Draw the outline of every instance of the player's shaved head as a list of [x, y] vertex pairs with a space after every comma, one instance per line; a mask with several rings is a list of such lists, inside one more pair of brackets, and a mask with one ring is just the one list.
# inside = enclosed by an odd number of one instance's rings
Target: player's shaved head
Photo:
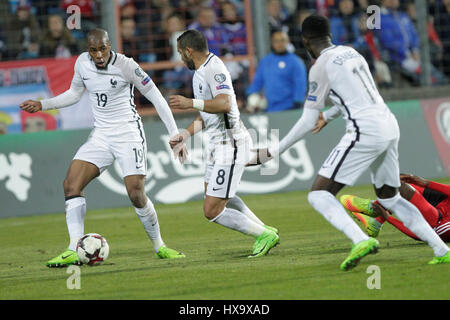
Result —
[[110, 43], [108, 32], [106, 30], [98, 28], [92, 30], [90, 30], [87, 35], [87, 38], [88, 42], [92, 41], [96, 42], [99, 41], [103, 41], [109, 43]]
[[88, 51], [97, 68], [99, 69], [103, 69], [107, 68], [108, 63], [111, 57], [111, 45], [107, 31], [103, 29], [98, 28], [90, 30], [87, 35], [87, 41]]

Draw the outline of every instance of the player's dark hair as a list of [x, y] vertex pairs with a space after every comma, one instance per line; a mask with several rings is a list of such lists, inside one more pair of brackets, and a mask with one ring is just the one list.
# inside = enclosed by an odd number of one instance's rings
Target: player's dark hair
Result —
[[179, 48], [183, 50], [189, 47], [199, 52], [204, 52], [209, 50], [207, 41], [204, 35], [200, 32], [196, 30], [192, 29], [186, 31], [177, 38], [177, 40]]
[[330, 25], [329, 21], [326, 17], [321, 15], [313, 14], [305, 19], [302, 25], [302, 35], [304, 38], [312, 40], [315, 39], [319, 40], [328, 37], [330, 34]]

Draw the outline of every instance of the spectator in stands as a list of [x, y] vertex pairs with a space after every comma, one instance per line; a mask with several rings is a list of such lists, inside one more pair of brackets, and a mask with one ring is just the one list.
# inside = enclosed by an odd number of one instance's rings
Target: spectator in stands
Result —
[[286, 50], [289, 43], [289, 37], [284, 31], [275, 31], [272, 35], [272, 52], [262, 59], [259, 64], [254, 78], [252, 83], [246, 92], [248, 96], [248, 108], [251, 112], [255, 107], [252, 102], [254, 95], [258, 95], [264, 88], [264, 94], [267, 100], [267, 112], [279, 111], [302, 107], [305, 98], [307, 87], [307, 77], [306, 68], [302, 60], [293, 53], [290, 53]]
[[120, 15], [121, 19], [132, 18], [130, 19], [135, 19], [136, 13], [136, 8], [133, 3], [134, 2], [128, 1], [121, 5], [120, 8]]
[[318, 14], [326, 16], [329, 16], [331, 12], [329, 11], [333, 11], [334, 1], [335, 0], [298, 0], [298, 8], [301, 9], [305, 9], [313, 11]]
[[370, 53], [370, 58], [371, 70], [373, 73], [374, 78], [377, 84], [381, 88], [385, 88], [392, 87], [392, 78], [391, 73], [387, 64], [383, 60], [380, 51], [380, 46], [377, 39], [373, 34], [372, 30], [368, 29], [367, 24], [367, 15], [364, 11], [360, 16], [358, 20], [358, 27], [362, 37], [364, 37], [368, 49]]
[[[188, 96], [192, 94], [191, 91], [192, 72], [181, 64], [171, 69], [165, 70], [163, 74], [164, 88], [163, 95], [167, 97], [174, 94], [180, 90], [187, 94]], [[165, 60], [169, 60], [173, 62], [182, 62], [181, 57], [177, 50], [177, 38], [185, 31], [186, 27], [185, 22], [182, 17], [176, 14], [173, 14], [165, 19], [164, 27], [166, 38], [165, 48], [169, 48], [169, 53]]]
[[69, 57], [78, 53], [77, 43], [75, 39], [70, 32], [65, 26], [64, 22], [61, 16], [56, 14], [48, 16], [47, 27], [44, 33], [41, 38], [40, 53], [39, 51], [40, 57], [55, 57], [60, 58], [65, 57]]
[[[441, 65], [442, 60], [443, 52], [442, 44], [436, 31], [434, 27], [433, 21], [433, 17], [429, 15], [427, 23], [427, 29], [429, 41], [430, 52], [430, 56], [432, 60], [433, 65], [437, 66]], [[406, 12], [414, 24], [417, 29], [417, 16], [416, 7], [414, 2], [408, 2], [406, 5]]]
[[230, 1], [221, 2], [220, 12], [219, 16], [224, 27], [228, 34], [228, 43], [231, 48], [231, 53], [234, 55], [247, 55], [247, 46], [246, 27], [244, 22], [239, 18], [236, 7], [234, 3]]
[[[402, 73], [411, 78], [414, 84], [420, 84], [420, 76], [421, 70], [419, 50], [419, 38], [415, 27], [413, 23], [406, 13], [399, 10], [399, 0], [382, 0], [381, 17], [381, 21], [382, 29], [375, 30], [381, 46], [388, 53], [390, 62], [395, 64], [400, 68]], [[437, 69], [430, 65], [432, 72], [432, 83], [436, 84], [447, 83], [446, 79]]]
[[293, 20], [293, 25], [290, 29], [289, 35], [293, 45], [295, 49], [295, 53], [309, 66], [311, 65], [311, 58], [306, 49], [304, 45], [301, 37], [302, 33], [302, 29], [301, 29], [303, 22], [306, 18], [312, 14], [312, 11], [307, 9], [302, 10], [298, 11]]
[[137, 36], [136, 23], [134, 19], [129, 17], [125, 17], [121, 19], [121, 25], [120, 29], [122, 42], [122, 52], [128, 56], [139, 62], [139, 54], [141, 50], [141, 44], [143, 43], [140, 39], [135, 36]]
[[188, 29], [195, 29], [201, 32], [206, 38], [208, 42], [209, 51], [219, 56], [223, 55], [223, 54], [227, 47], [228, 39], [228, 34], [225, 28], [221, 24], [216, 21], [216, 15], [214, 9], [210, 7], [200, 7], [195, 22], [189, 25]]
[[283, 7], [281, 0], [267, 0], [266, 7], [267, 16], [270, 27], [270, 32], [272, 33], [277, 30], [281, 30], [287, 34], [289, 34], [289, 26], [291, 22], [291, 18], [288, 13]]
[[360, 29], [360, 13], [355, 13], [353, 0], [337, 0], [338, 6], [338, 13], [330, 18], [330, 27], [332, 35], [332, 42], [336, 45], [344, 45], [351, 46], [361, 54], [362, 54], [368, 63], [371, 71], [373, 71], [373, 59], [365, 38]]
[[441, 5], [440, 3], [437, 10], [434, 14], [434, 25], [436, 26], [436, 30], [441, 41], [444, 54], [442, 60], [442, 71], [450, 78], [450, 54], [449, 56], [450, 50], [450, 0], [443, 0]]
[[34, 58], [38, 57], [39, 49], [39, 40], [40, 30], [38, 22], [35, 16], [30, 11], [31, 7], [28, 3], [24, 2], [20, 3], [15, 14], [10, 21], [6, 42], [8, 52], [8, 56], [13, 59], [16, 58], [23, 59]]

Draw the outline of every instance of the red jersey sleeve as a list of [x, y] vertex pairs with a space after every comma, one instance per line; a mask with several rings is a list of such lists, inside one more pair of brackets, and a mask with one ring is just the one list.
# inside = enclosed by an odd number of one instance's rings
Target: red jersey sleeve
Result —
[[429, 188], [436, 191], [440, 192], [450, 197], [450, 185], [443, 184], [432, 181], [430, 181], [428, 187]]

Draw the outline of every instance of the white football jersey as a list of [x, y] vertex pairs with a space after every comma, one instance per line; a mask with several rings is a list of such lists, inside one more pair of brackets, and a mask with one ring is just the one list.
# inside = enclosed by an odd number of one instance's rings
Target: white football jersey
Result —
[[385, 103], [378, 91], [367, 63], [363, 56], [354, 49], [347, 46], [332, 46], [323, 50], [313, 66], [311, 68], [309, 75], [309, 90], [307, 99], [304, 107], [320, 110], [325, 106], [326, 99], [328, 95], [335, 105], [339, 107], [343, 116], [347, 123], [347, 130], [355, 130], [361, 133], [365, 133], [373, 135], [382, 134], [388, 136], [397, 134], [395, 129], [397, 125], [395, 118]]
[[150, 90], [155, 85], [151, 79], [139, 66], [132, 58], [129, 58], [122, 54], [111, 51], [111, 58], [106, 69], [97, 69], [89, 53], [85, 52], [80, 55], [76, 61], [74, 71], [74, 76], [72, 82], [72, 86], [85, 87], [89, 95], [89, 100], [93, 110], [94, 120], [94, 126], [100, 128], [115, 127], [128, 122], [139, 120], [140, 117], [135, 109], [134, 98], [134, 86], [144, 94]]
[[233, 138], [238, 139], [238, 134], [241, 133], [243, 126], [240, 120], [240, 115], [230, 74], [223, 62], [220, 58], [210, 52], [206, 60], [195, 72], [193, 79], [193, 90], [195, 99], [208, 100], [214, 99], [218, 94], [227, 94], [231, 96], [231, 112], [214, 114], [200, 111], [200, 114], [204, 122], [206, 130], [212, 142], [229, 141], [229, 137], [227, 133], [227, 129], [232, 129], [231, 131]]

